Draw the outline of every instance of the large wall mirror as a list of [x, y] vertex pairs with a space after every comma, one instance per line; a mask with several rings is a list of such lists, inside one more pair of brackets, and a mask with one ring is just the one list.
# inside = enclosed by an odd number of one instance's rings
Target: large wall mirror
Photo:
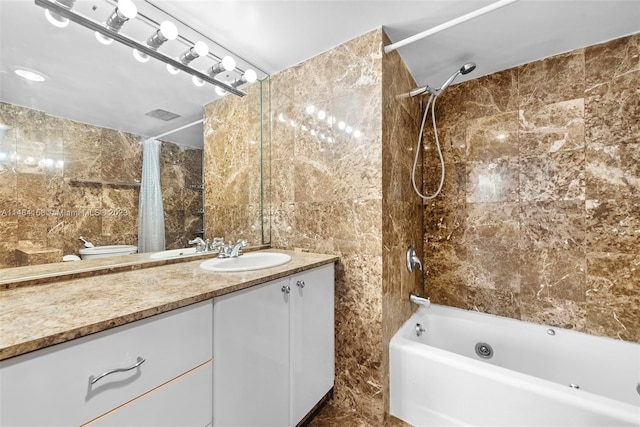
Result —
[[[246, 238], [254, 245], [269, 243], [268, 199], [268, 166], [263, 165], [264, 154], [269, 152], [269, 138], [261, 117], [268, 117], [268, 76], [240, 58], [236, 58], [236, 69], [224, 71], [215, 77], [229, 83], [239, 80], [249, 67], [257, 71], [256, 83], [237, 85], [245, 94], [244, 98], [218, 91], [211, 85], [197, 86], [186, 72], [170, 73], [165, 64], [151, 57], [146, 63], [137, 61], [131, 48], [115, 42], [103, 45], [91, 30], [72, 22], [65, 26], [49, 24], [45, 10], [29, 0], [3, 0], [0, 4], [0, 226], [0, 269], [62, 260], [62, 255], [77, 254], [84, 245], [80, 237], [96, 245], [136, 244], [139, 188], [142, 166], [142, 141], [154, 136], [161, 140], [161, 178], [167, 249], [185, 247], [193, 237], [237, 239]], [[206, 70], [212, 62], [232, 54], [208, 39], [206, 35], [177, 19], [179, 37], [158, 48], [175, 58], [198, 41], [208, 43], [209, 53], [193, 60], [189, 66]], [[119, 30], [144, 43], [162, 21], [173, 18], [149, 1], [134, 1], [139, 14]], [[118, 3], [110, 0], [74, 1], [72, 8], [98, 22], [105, 22]]]

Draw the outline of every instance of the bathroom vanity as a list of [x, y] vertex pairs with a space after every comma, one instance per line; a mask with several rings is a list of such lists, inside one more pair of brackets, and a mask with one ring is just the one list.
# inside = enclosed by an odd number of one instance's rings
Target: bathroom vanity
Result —
[[91, 276], [36, 285], [10, 287], [0, 292], [0, 426], [38, 425], [170, 425], [193, 426], [222, 425], [295, 425], [332, 389], [334, 369], [333, 334], [334, 256], [280, 251], [290, 254], [293, 260], [285, 265], [256, 271], [217, 273], [200, 268], [201, 259], [120, 272], [93, 272]]

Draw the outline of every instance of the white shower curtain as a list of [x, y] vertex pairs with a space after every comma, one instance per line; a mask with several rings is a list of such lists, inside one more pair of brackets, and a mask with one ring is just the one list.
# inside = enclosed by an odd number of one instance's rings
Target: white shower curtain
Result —
[[160, 251], [165, 249], [165, 235], [163, 205], [160, 178], [160, 152], [161, 142], [154, 139], [148, 139], [143, 142], [143, 157], [142, 176], [139, 203], [138, 230], [138, 253]]

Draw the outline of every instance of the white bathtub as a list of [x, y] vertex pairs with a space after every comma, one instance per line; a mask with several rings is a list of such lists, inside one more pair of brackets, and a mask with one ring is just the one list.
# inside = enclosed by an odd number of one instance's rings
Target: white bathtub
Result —
[[[432, 304], [429, 308], [421, 307], [394, 336], [390, 344], [390, 414], [416, 426], [640, 426], [640, 344], [593, 336], [573, 331]], [[475, 354], [478, 342], [490, 344], [494, 355], [487, 360]], [[419, 337], [416, 333], [416, 323], [425, 330]]]

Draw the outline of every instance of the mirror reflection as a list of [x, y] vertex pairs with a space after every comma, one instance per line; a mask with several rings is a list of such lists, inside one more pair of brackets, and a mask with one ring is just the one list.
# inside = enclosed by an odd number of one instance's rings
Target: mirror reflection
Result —
[[[161, 139], [160, 164], [166, 249], [185, 248], [194, 237], [208, 238], [247, 239], [254, 245], [268, 242], [268, 231], [263, 228], [265, 203], [262, 176], [263, 131], [261, 120], [268, 84], [265, 73], [258, 72], [258, 83], [239, 87], [249, 95], [242, 97], [216, 94], [212, 86], [196, 87], [186, 75], [172, 77], [161, 63], [151, 60], [142, 67], [123, 46], [101, 46], [88, 30], [71, 23], [64, 29], [47, 24], [43, 9], [25, 1], [2, 1], [0, 5], [0, 42], [2, 61], [0, 79], [0, 268], [59, 262], [66, 255], [80, 256], [80, 250], [89, 245], [137, 245], [140, 183], [142, 167], [142, 142], [152, 136], [170, 133]], [[40, 82], [26, 80], [14, 71], [18, 66], [42, 71], [47, 80]], [[242, 108], [241, 132], [227, 131], [237, 108]], [[145, 114], [155, 110], [177, 113], [168, 121]], [[107, 2], [90, 2], [103, 14], [113, 4]], [[202, 118], [209, 133], [209, 142], [203, 138]], [[231, 81], [233, 72], [226, 71], [218, 77]], [[247, 64], [238, 59], [238, 66], [247, 69]], [[209, 172], [203, 174], [203, 162]]]

